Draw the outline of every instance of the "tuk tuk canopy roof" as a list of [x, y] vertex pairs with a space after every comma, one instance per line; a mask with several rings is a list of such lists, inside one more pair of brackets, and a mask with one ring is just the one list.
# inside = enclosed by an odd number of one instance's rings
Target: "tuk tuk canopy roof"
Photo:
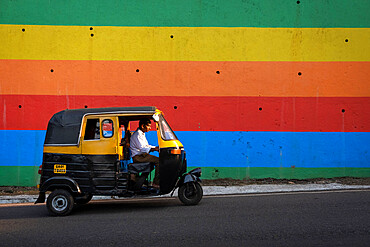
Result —
[[110, 114], [145, 113], [152, 113], [154, 114], [157, 108], [153, 106], [148, 106], [146, 107], [123, 107], [101, 108], [89, 108], [68, 110], [64, 110], [53, 115], [48, 124], [44, 145], [51, 145], [65, 144], [78, 145], [80, 131], [83, 117], [86, 115], [97, 114]]

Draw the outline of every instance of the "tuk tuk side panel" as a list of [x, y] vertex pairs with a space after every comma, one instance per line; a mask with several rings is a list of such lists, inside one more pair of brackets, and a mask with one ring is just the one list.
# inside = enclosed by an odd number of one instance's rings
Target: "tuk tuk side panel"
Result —
[[114, 155], [85, 155], [86, 158], [91, 168], [91, 182], [93, 193], [102, 194], [111, 194], [115, 192], [118, 186], [122, 190], [127, 189], [127, 177], [117, 178], [117, 170], [118, 154]]
[[64, 176], [72, 179], [76, 181], [80, 188], [82, 193], [101, 194], [112, 194], [117, 192], [117, 187], [121, 192], [127, 190], [128, 175], [121, 174], [119, 178], [117, 177], [118, 145], [118, 139], [117, 117], [96, 116], [88, 118], [98, 118], [101, 126], [102, 121], [106, 119], [112, 120], [114, 128], [112, 137], [106, 138], [102, 135], [102, 131], [100, 128], [100, 135], [99, 139], [88, 140], [84, 140], [84, 136], [86, 127], [86, 118], [82, 121], [81, 136], [79, 145], [69, 146], [61, 145], [49, 146], [45, 146], [44, 150], [43, 165], [43, 173], [41, 177], [41, 185], [50, 178]]
[[83, 193], [91, 192], [91, 167], [84, 156], [80, 154], [72, 154], [50, 153], [44, 153], [43, 155], [42, 174], [40, 182], [41, 185], [50, 178], [55, 177], [68, 177], [76, 181], [80, 188]]
[[80, 188], [82, 193], [103, 194], [116, 194], [118, 189], [122, 193], [127, 192], [128, 180], [128, 173], [120, 173], [118, 178], [117, 175], [117, 165], [118, 155], [93, 155], [71, 154], [44, 153], [42, 174], [40, 182], [41, 185], [50, 178], [55, 177], [68, 177], [76, 181]]
[[[127, 190], [127, 176], [118, 176], [119, 163], [119, 155], [120, 151], [119, 144], [119, 137], [118, 118], [114, 116], [87, 116], [83, 122], [83, 133], [81, 139], [82, 153], [86, 158], [91, 167], [91, 180], [92, 192], [98, 194], [115, 194], [117, 190]], [[100, 125], [100, 139], [84, 140], [84, 131], [86, 128], [86, 123], [87, 119], [99, 119]], [[102, 123], [105, 119], [113, 121], [112, 136], [108, 138], [104, 137], [103, 134]]]

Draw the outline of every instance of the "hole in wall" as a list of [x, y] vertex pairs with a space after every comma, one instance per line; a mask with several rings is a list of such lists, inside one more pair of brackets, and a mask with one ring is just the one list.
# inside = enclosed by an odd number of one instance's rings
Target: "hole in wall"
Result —
[[90, 30], [93, 30], [93, 27], [90, 27]]
[[86, 106], [85, 104], [84, 108], [88, 108], [87, 104]]
[[54, 70], [52, 69], [49, 71], [54, 72]]
[[22, 32], [25, 32], [25, 29], [23, 27]]
[[18, 108], [22, 108], [22, 105], [19, 105]]
[[94, 37], [94, 34], [91, 34], [91, 37]]
[[174, 106], [175, 111], [178, 107], [176, 106]]
[[342, 111], [343, 114], [345, 111], [345, 109], [340, 110]]
[[349, 40], [347, 39], [345, 39], [345, 42], [349, 42]]
[[170, 38], [174, 38], [174, 35], [170, 35]]
[[216, 74], [220, 74], [220, 71], [216, 71]]
[[137, 69], [136, 68], [136, 72], [139, 72], [141, 70]]
[[301, 76], [303, 74], [300, 72], [298, 72], [298, 75]]
[[259, 107], [259, 111], [262, 111], [262, 107]]
[[300, 4], [300, 1], [297, 1], [297, 4]]

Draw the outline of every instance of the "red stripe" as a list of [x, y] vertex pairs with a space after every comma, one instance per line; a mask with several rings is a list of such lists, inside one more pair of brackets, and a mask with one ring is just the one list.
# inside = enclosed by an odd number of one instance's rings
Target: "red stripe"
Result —
[[149, 97], [103, 96], [65, 96], [15, 95], [1, 95], [0, 97], [3, 107], [0, 111], [1, 120], [0, 129], [19, 130], [45, 130], [49, 119], [54, 113], [67, 108], [71, 109], [88, 107], [92, 108], [96, 107], [139, 106], [152, 105], [156, 106], [164, 112], [174, 130], [183, 131], [305, 131], [327, 131], [366, 132], [370, 131], [370, 97], [163, 97], [159, 96]]

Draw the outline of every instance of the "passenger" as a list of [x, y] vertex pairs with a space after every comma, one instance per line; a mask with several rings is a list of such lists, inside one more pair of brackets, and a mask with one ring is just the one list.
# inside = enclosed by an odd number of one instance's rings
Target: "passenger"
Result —
[[147, 119], [140, 120], [138, 129], [133, 133], [130, 139], [130, 147], [132, 158], [134, 163], [142, 163], [149, 162], [155, 164], [155, 176], [153, 182], [153, 188], [159, 188], [159, 158], [148, 153], [155, 151], [159, 151], [159, 146], [156, 147], [149, 144], [146, 138], [145, 133], [151, 129], [151, 120]]
[[[129, 148], [130, 144], [131, 133], [128, 129], [128, 123], [127, 121], [119, 120], [119, 124], [120, 126], [119, 130], [121, 134], [121, 141], [120, 145], [124, 147]], [[127, 155], [124, 155], [125, 158], [127, 158]]]

